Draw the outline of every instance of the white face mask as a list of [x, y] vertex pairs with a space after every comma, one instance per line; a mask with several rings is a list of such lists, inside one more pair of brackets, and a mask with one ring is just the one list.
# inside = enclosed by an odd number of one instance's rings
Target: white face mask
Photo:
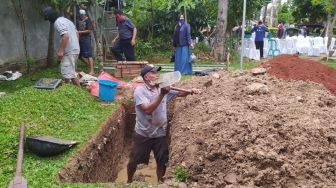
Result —
[[145, 79], [148, 85], [152, 87], [156, 85], [156, 82], [149, 79], [147, 75], [145, 75], [144, 79]]

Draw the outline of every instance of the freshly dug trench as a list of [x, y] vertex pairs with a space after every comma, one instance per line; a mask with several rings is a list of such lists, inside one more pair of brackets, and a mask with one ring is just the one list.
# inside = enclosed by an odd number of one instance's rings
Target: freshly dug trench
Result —
[[135, 123], [135, 117], [134, 104], [125, 105], [124, 104], [119, 107], [117, 111], [113, 113], [111, 117], [103, 123], [96, 135], [89, 141], [86, 144], [68, 163], [59, 173], [59, 179], [63, 182], [81, 182], [85, 183], [102, 182], [113, 182], [116, 178], [119, 171], [121, 169], [120, 162], [128, 157], [129, 149], [131, 145], [131, 136], [133, 132]]

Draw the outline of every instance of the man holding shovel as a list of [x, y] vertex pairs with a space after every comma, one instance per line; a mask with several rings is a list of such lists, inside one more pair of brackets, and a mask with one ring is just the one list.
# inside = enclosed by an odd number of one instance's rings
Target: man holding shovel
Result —
[[127, 167], [128, 179], [128, 183], [133, 182], [133, 176], [136, 170], [138, 164], [148, 164], [151, 150], [153, 150], [157, 166], [156, 170], [158, 181], [162, 181], [163, 176], [165, 175], [166, 167], [166, 163], [168, 162], [169, 154], [166, 134], [167, 128], [167, 103], [177, 97], [184, 97], [190, 94], [200, 93], [197, 89], [186, 90], [180, 91], [172, 90], [170, 86], [164, 87], [160, 89], [159, 85], [157, 84], [158, 78], [157, 71], [160, 71], [161, 67], [157, 67], [146, 65], [141, 71], [141, 75], [145, 83], [143, 86], [138, 86], [135, 90], [134, 95], [135, 103], [136, 119], [135, 132], [133, 136], [133, 143], [129, 161]]

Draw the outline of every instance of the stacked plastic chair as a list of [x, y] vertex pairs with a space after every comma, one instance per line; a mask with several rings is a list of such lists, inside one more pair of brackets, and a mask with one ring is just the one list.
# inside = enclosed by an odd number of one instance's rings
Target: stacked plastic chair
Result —
[[[280, 54], [280, 50], [278, 48], [276, 40], [272, 38], [269, 38], [268, 41], [268, 47], [269, 49], [267, 54], [268, 56], [271, 55], [272, 57], [272, 59], [275, 55], [279, 54]], [[277, 54], [276, 53], [277, 51]]]

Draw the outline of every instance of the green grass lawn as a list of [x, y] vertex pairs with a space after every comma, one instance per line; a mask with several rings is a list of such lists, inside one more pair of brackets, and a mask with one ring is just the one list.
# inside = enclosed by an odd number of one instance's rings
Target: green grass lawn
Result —
[[0, 125], [0, 152], [0, 187], [6, 187], [13, 176], [15, 171], [19, 129], [19, 125], [24, 124], [26, 127], [26, 136], [49, 135], [63, 139], [75, 140], [81, 142], [75, 148], [63, 155], [47, 158], [42, 158], [37, 156], [30, 152], [25, 147], [24, 160], [24, 175], [29, 183], [29, 187], [65, 187], [57, 182], [57, 174], [66, 163], [70, 156], [76, 153], [80, 148], [97, 130], [102, 122], [106, 120], [108, 116], [114, 112], [118, 105], [116, 102], [106, 106], [90, 95], [88, 91], [81, 89], [70, 84], [66, 84], [54, 90], [40, 90], [30, 87], [26, 87], [4, 97], [0, 98], [0, 108], [1, 114]]
[[[29, 187], [99, 187], [99, 184], [60, 184], [57, 179], [58, 173], [63, 167], [72, 155], [79, 151], [85, 142], [89, 140], [98, 129], [102, 122], [115, 111], [119, 104], [115, 102], [110, 105], [102, 105], [100, 101], [90, 95], [88, 91], [74, 86], [70, 84], [65, 84], [54, 90], [39, 90], [32, 87], [40, 78], [61, 78], [58, 66], [53, 68], [42, 70], [33, 75], [25, 75], [14, 81], [0, 82], [0, 91], [8, 94], [0, 99], [0, 110], [1, 114], [0, 123], [0, 152], [0, 187], [7, 187], [9, 182], [13, 177], [15, 172], [18, 142], [19, 129], [19, 125], [24, 124], [26, 127], [26, 136], [49, 135], [62, 139], [76, 140], [80, 142], [77, 146], [64, 154], [55, 157], [47, 158], [41, 158], [32, 153], [26, 148], [24, 154], [24, 176], [28, 181]], [[80, 62], [78, 66], [84, 66]]]
[[[243, 66], [243, 70], [248, 70], [256, 67], [262, 62], [257, 61], [244, 61]], [[233, 71], [236, 70], [240, 70], [240, 63], [231, 63], [229, 66], [229, 70]]]
[[329, 66], [335, 69], [336, 69], [336, 60], [332, 59], [329, 59], [328, 62], [325, 60], [320, 61], [321, 63]]
[[24, 75], [18, 79], [13, 81], [0, 81], [0, 92], [12, 93], [18, 90], [22, 89], [26, 87], [31, 87], [41, 78], [61, 78], [61, 76], [59, 72], [59, 68], [57, 67], [53, 67], [55, 68], [44, 69], [46, 70], [40, 71], [38, 72], [33, 75]]

